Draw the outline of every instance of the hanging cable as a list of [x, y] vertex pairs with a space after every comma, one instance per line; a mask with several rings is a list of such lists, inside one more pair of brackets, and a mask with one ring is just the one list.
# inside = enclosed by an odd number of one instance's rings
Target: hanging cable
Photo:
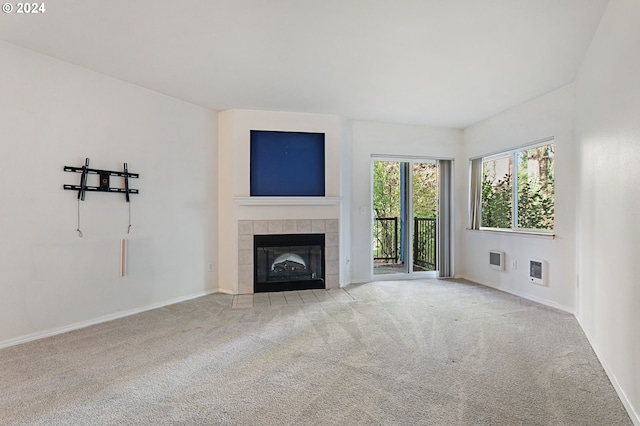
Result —
[[79, 236], [79, 237], [83, 237], [83, 233], [82, 232], [80, 229], [80, 198], [78, 198], [77, 218], [77, 227], [76, 231], [78, 232]]

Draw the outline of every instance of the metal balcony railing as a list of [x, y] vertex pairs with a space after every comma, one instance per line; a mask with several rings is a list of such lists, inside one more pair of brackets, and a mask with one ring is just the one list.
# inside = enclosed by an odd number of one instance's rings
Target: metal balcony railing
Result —
[[437, 247], [436, 243], [437, 233], [436, 218], [420, 218], [414, 217], [414, 232], [413, 245], [414, 263], [428, 270], [436, 270], [436, 259]]
[[389, 218], [375, 218], [374, 227], [374, 260], [392, 261], [390, 263], [397, 263], [398, 259], [398, 240], [398, 217], [391, 217]]
[[[437, 226], [435, 218], [420, 218], [414, 217], [413, 248], [414, 264], [428, 270], [436, 270], [436, 259], [437, 247], [436, 242]], [[374, 225], [374, 260], [383, 261], [390, 263], [398, 263], [399, 257], [399, 230], [397, 217], [389, 217], [385, 218], [375, 218]]]

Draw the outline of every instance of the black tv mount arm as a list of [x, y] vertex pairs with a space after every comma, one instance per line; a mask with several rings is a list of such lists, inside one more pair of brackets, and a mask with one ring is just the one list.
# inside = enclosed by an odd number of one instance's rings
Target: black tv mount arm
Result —
[[[80, 185], [64, 185], [65, 190], [78, 190], [78, 200], [84, 201], [86, 191], [114, 192], [119, 193], [124, 193], [126, 198], [126, 202], [130, 202], [129, 194], [139, 194], [138, 189], [133, 189], [129, 187], [129, 178], [139, 178], [139, 174], [135, 173], [129, 173], [127, 163], [124, 163], [124, 172], [95, 169], [89, 168], [89, 158], [86, 158], [84, 166], [80, 167], [65, 166], [63, 171], [81, 173]], [[124, 188], [109, 187], [110, 176], [117, 176], [124, 177]], [[87, 186], [87, 174], [96, 174], [100, 175], [99, 186]]]

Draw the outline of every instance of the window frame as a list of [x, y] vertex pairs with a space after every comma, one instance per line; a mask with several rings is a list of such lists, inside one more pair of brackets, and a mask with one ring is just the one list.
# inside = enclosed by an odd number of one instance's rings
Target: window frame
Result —
[[[519, 165], [518, 158], [519, 154], [530, 149], [533, 149], [548, 145], [553, 145], [555, 154], [555, 137], [550, 137], [533, 142], [521, 145], [510, 149], [476, 157], [470, 159], [470, 165], [472, 160], [482, 158], [482, 167], [480, 171], [480, 176], [484, 175], [484, 163], [487, 161], [510, 157], [513, 165], [511, 188], [511, 228], [488, 227], [482, 226], [482, 190], [480, 189], [479, 200], [480, 198], [480, 205], [478, 213], [480, 216], [480, 224], [478, 230], [487, 231], [528, 234], [550, 236], [555, 236], [555, 208], [553, 218], [553, 228], [549, 229], [535, 228], [526, 228], [518, 226], [518, 169]], [[553, 174], [554, 178], [554, 207], [555, 205], [555, 161]], [[470, 210], [473, 207], [469, 206]], [[470, 185], [470, 191], [472, 190]]]

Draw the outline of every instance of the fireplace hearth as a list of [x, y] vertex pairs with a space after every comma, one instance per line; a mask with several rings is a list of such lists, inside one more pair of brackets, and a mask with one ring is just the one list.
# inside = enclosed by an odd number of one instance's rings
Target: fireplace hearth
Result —
[[254, 235], [254, 292], [289, 291], [311, 289], [325, 289], [325, 234], [277, 234], [275, 235]]

